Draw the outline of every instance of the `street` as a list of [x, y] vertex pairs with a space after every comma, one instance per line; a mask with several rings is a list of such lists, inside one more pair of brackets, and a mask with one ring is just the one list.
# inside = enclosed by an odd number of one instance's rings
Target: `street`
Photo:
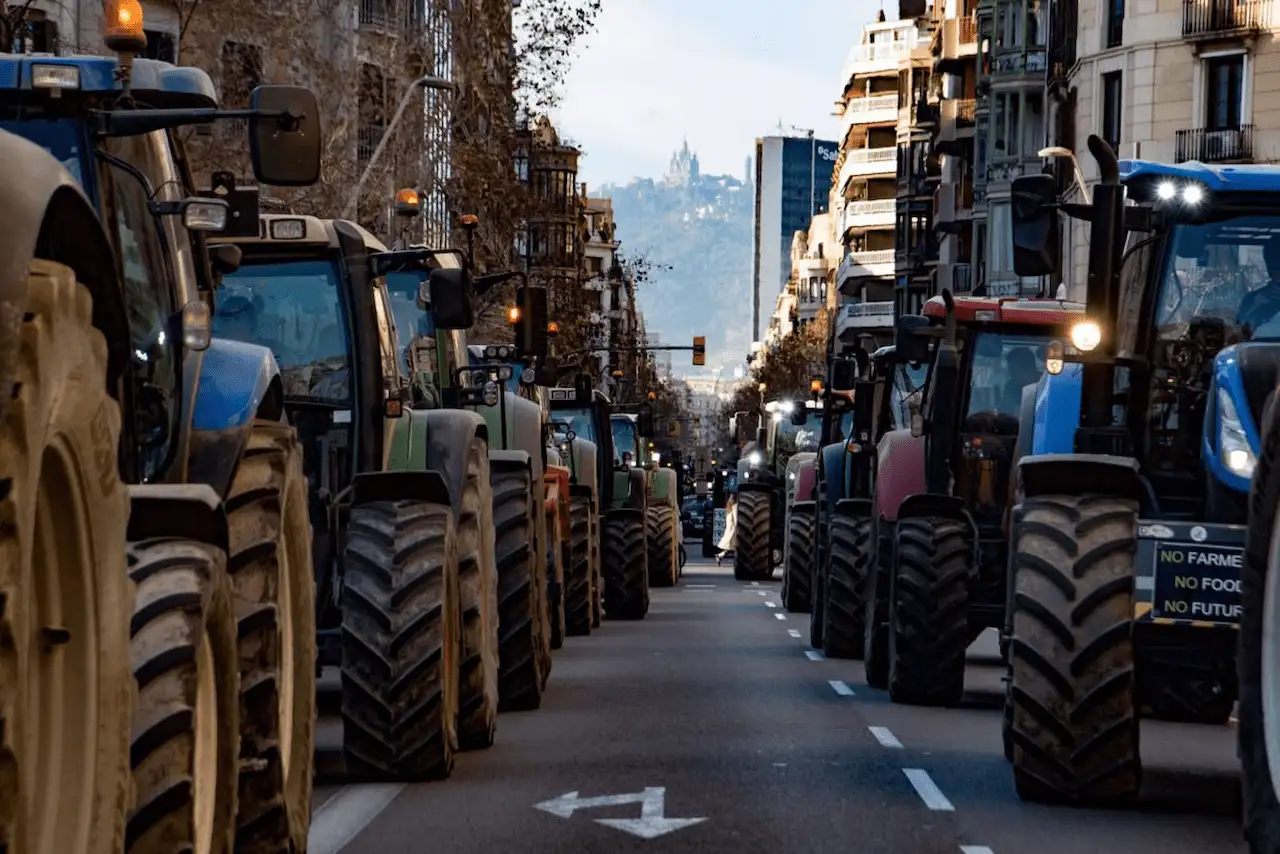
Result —
[[782, 613], [777, 582], [757, 585], [734, 580], [729, 567], [691, 559], [679, 588], [654, 591], [650, 615], [641, 622], [608, 622], [589, 638], [570, 638], [557, 657], [541, 711], [500, 716], [497, 745], [485, 753], [463, 755], [446, 783], [342, 786], [338, 720], [322, 719], [310, 854], [399, 854], [403, 852], [615, 852], [657, 850], [677, 852], [898, 852], [902, 854], [1072, 854], [1147, 851], [1219, 854], [1240, 851], [1238, 766], [1232, 730], [1148, 722], [1142, 731], [1147, 780], [1139, 810], [1087, 811], [1025, 805], [1017, 800], [1001, 750], [999, 726], [1000, 678], [993, 645], [985, 635], [971, 649], [964, 709], [929, 709], [890, 705], [886, 694], [865, 687], [861, 662], [826, 660], [808, 648], [808, 616]]

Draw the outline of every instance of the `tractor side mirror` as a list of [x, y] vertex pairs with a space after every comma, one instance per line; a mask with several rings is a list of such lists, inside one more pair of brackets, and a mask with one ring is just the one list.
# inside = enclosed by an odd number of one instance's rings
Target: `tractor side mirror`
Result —
[[1040, 276], [1053, 274], [1058, 267], [1060, 231], [1058, 221], [1056, 180], [1050, 175], [1040, 174], [1021, 177], [1013, 181], [1011, 191], [1011, 220], [1014, 270], [1020, 276]]
[[318, 103], [314, 93], [307, 88], [283, 85], [257, 86], [250, 95], [249, 110], [268, 115], [255, 115], [249, 119], [250, 154], [255, 176], [261, 184], [292, 187], [313, 185], [320, 179], [321, 135]]
[[575, 402], [579, 405], [587, 405], [591, 403], [593, 392], [593, 385], [591, 375], [584, 373], [580, 373], [575, 376], [574, 386], [575, 390]]
[[845, 391], [855, 388], [858, 376], [858, 363], [852, 359], [837, 359], [832, 363], [831, 378], [831, 390]]
[[789, 416], [790, 423], [794, 426], [803, 426], [807, 423], [808, 415], [806, 409], [800, 406], [796, 406]]
[[642, 404], [638, 409], [638, 418], [637, 429], [640, 436], [647, 438], [654, 435], [655, 425], [653, 408], [648, 404]]
[[895, 352], [899, 359], [910, 362], [920, 362], [927, 361], [929, 356], [929, 339], [921, 333], [930, 326], [929, 320], [925, 316], [905, 314], [898, 318], [895, 325]]
[[474, 323], [474, 314], [471, 303], [471, 277], [466, 269], [451, 268], [431, 270], [427, 286], [432, 313], [437, 329], [452, 330], [469, 329]]

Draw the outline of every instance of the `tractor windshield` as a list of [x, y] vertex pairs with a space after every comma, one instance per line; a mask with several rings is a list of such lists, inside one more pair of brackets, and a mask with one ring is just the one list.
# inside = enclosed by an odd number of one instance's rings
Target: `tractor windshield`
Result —
[[347, 404], [351, 396], [347, 326], [337, 270], [331, 261], [308, 259], [266, 263], [245, 262], [235, 273], [226, 276], [219, 294], [213, 335], [271, 348], [280, 367], [286, 397]]
[[974, 335], [971, 384], [963, 432], [1017, 435], [1023, 388], [1037, 383], [1044, 370], [1044, 353], [1048, 340], [1048, 336], [1021, 335], [996, 332], [982, 332]]
[[386, 286], [398, 338], [398, 346], [402, 367], [407, 373], [410, 369], [407, 363], [406, 348], [419, 338], [427, 339], [434, 345], [435, 331], [433, 315], [419, 307], [417, 301], [420, 279], [415, 273], [390, 273], [385, 278]]
[[85, 146], [83, 121], [72, 118], [45, 119], [39, 118], [24, 118], [19, 120], [0, 119], [0, 129], [22, 137], [44, 148], [56, 158], [88, 192], [89, 188], [87, 169], [93, 157]]
[[895, 366], [891, 391], [891, 415], [895, 428], [906, 428], [910, 423], [910, 408], [912, 403], [919, 405], [928, 371], [928, 365], [920, 362], [910, 364], [901, 362]]
[[553, 411], [551, 418], [552, 422], [557, 425], [563, 425], [574, 432], [577, 438], [600, 445], [596, 434], [594, 420], [591, 413], [585, 409], [558, 409]]
[[630, 418], [611, 418], [612, 437], [614, 446], [614, 462], [618, 465], [622, 465], [624, 453], [630, 454], [632, 465], [638, 465], [640, 461], [637, 456], [638, 445], [636, 425]]
[[[806, 409], [806, 419], [804, 425], [796, 425], [791, 422], [790, 415], [777, 415], [777, 429], [774, 439], [774, 470], [780, 475], [784, 474], [792, 454], [806, 452], [816, 452], [820, 450], [822, 422], [822, 409]], [[851, 434], [853, 423], [853, 412], [845, 412], [837, 426], [840, 441]]]
[[1180, 223], [1174, 226], [1166, 242], [1166, 253], [1160, 274], [1161, 287], [1156, 306], [1157, 330], [1161, 339], [1178, 339], [1187, 335], [1192, 320], [1215, 319], [1225, 324], [1227, 343], [1254, 338], [1280, 339], [1280, 215], [1251, 215], [1201, 224]]

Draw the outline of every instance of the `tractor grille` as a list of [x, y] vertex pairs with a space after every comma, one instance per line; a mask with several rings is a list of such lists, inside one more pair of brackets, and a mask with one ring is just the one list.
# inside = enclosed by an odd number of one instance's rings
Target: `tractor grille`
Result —
[[1242, 382], [1250, 411], [1259, 430], [1263, 429], [1262, 420], [1262, 413], [1268, 398], [1276, 388], [1280, 375], [1280, 342], [1247, 342], [1238, 346], [1237, 357], [1240, 365]]

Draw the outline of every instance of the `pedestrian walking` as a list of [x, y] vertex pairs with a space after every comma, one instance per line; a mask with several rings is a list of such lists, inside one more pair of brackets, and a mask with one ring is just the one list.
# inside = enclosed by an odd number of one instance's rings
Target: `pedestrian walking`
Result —
[[724, 532], [717, 546], [719, 550], [716, 556], [717, 565], [721, 565], [721, 561], [726, 554], [733, 555], [736, 536], [736, 494], [730, 494], [727, 500], [725, 510], [726, 515]]

